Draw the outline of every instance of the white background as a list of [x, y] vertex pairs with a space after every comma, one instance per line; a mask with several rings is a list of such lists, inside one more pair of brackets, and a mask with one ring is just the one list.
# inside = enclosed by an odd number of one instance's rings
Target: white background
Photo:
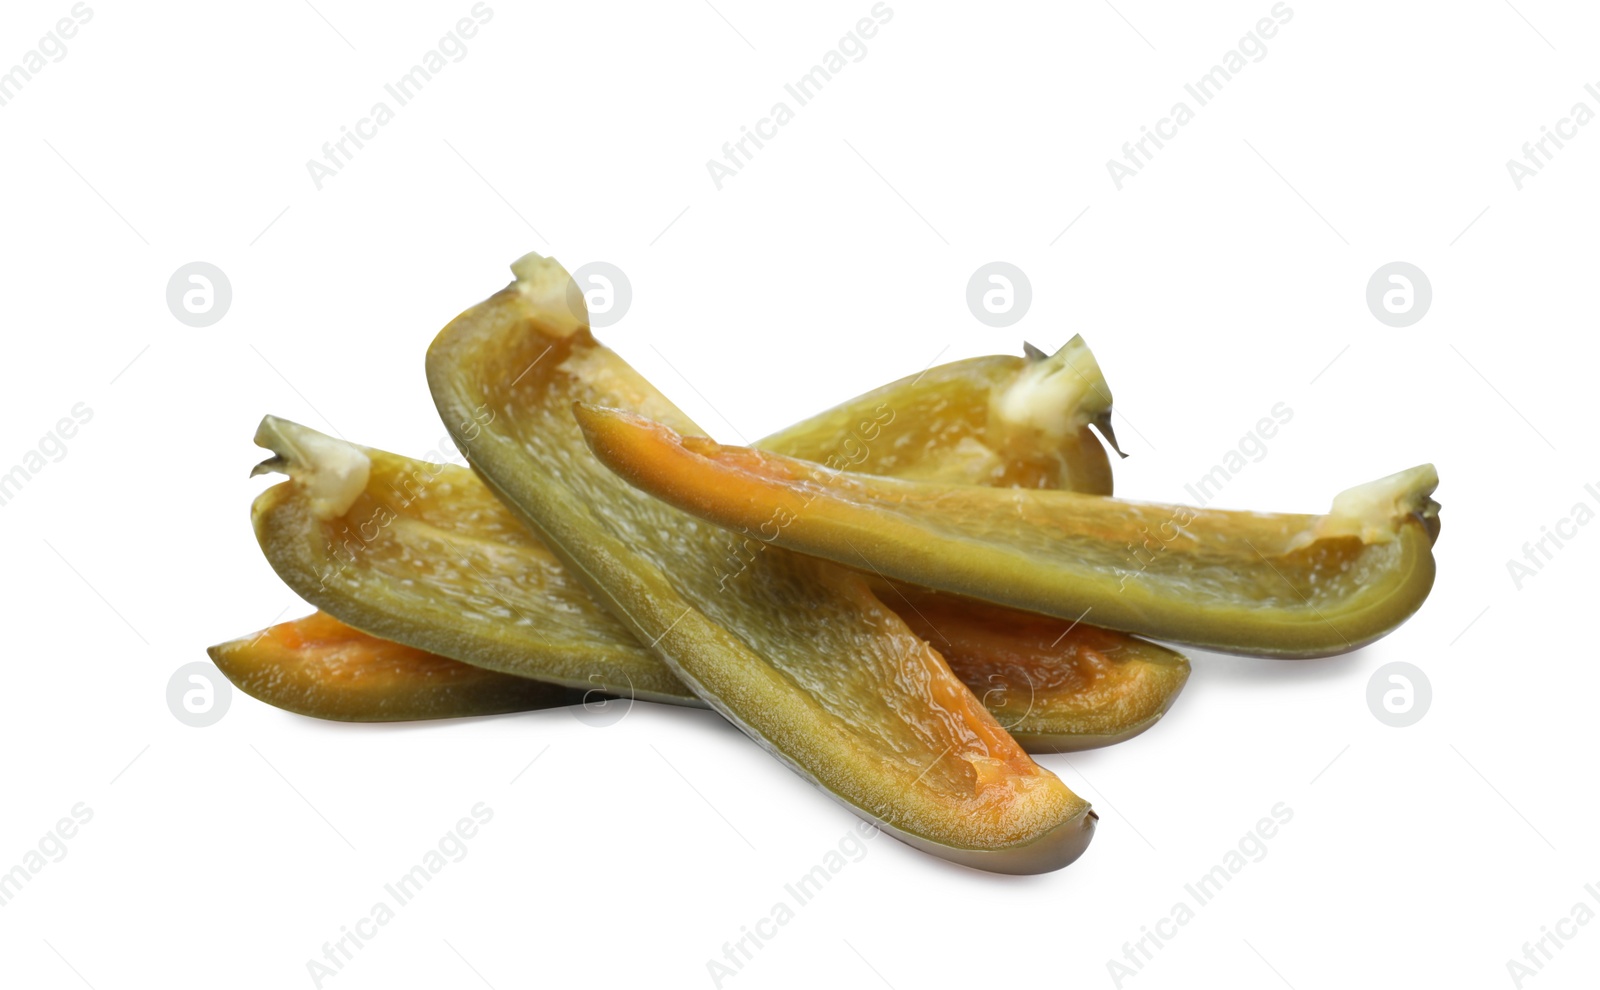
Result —
[[[94, 817], [0, 914], [4, 982], [19, 986], [311, 987], [306, 967], [479, 801], [495, 815], [454, 862], [324, 986], [713, 985], [706, 963], [763, 917], [856, 821], [710, 714], [640, 705], [618, 724], [596, 729], [564, 710], [453, 723], [351, 727], [289, 716], [237, 693], [219, 724], [190, 729], [167, 710], [167, 679], [211, 644], [307, 611], [262, 561], [248, 526], [254, 424], [267, 412], [416, 456], [443, 436], [423, 382], [423, 349], [449, 317], [502, 285], [522, 251], [619, 264], [633, 282], [633, 308], [602, 335], [721, 440], [752, 439], [853, 394], [940, 361], [1087, 336], [1114, 387], [1128, 460], [1117, 464], [1119, 494], [1176, 501], [1279, 401], [1295, 416], [1213, 504], [1319, 512], [1339, 489], [1429, 460], [1442, 475], [1438, 585], [1418, 616], [1375, 647], [1304, 664], [1193, 655], [1194, 677], [1166, 721], [1112, 750], [1040, 759], [1100, 810], [1099, 834], [1079, 863], [1052, 875], [1011, 879], [962, 870], [879, 836], [724, 986], [1114, 985], [1108, 966], [1280, 801], [1293, 820], [1124, 987], [1512, 986], [1507, 965], [1600, 882], [1592, 834], [1593, 582], [1600, 526], [1588, 525], [1518, 590], [1505, 565], [1600, 487], [1593, 432], [1595, 183], [1600, 125], [1589, 125], [1519, 192], [1504, 165], [1600, 81], [1594, 7], [1537, 0], [1410, 4], [1292, 2], [1293, 20], [1120, 192], [1105, 169], [1273, 6], [1253, 2], [928, 5], [892, 0], [893, 20], [719, 192], [705, 168], [870, 10], [869, 1], [521, 5], [493, 0], [490, 24], [320, 192], [305, 168], [471, 9], [471, 2], [92, 5], [93, 19], [1, 112], [5, 380], [0, 471], [18, 463], [80, 401], [94, 417], [1, 511], [8, 626], [0, 869], [11, 868], [79, 801]], [[996, 259], [1029, 273], [1033, 307], [1014, 328], [989, 329], [965, 309], [968, 275]], [[1430, 275], [1433, 307], [1414, 327], [1385, 327], [1365, 307], [1368, 276], [1397, 259]], [[231, 277], [233, 307], [209, 329], [181, 325], [164, 303], [169, 275], [200, 259]], [[1365, 702], [1372, 672], [1399, 659], [1427, 672], [1433, 708], [1410, 729], [1381, 725]], [[71, 3], [12, 0], [0, 12], [0, 70], [35, 46]], [[1600, 924], [1588, 924], [1523, 986], [1590, 986], [1600, 963]]]

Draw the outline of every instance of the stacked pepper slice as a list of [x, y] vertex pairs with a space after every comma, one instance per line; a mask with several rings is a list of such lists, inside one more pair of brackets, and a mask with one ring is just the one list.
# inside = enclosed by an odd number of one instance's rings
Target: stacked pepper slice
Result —
[[249, 694], [293, 713], [346, 721], [398, 721], [496, 714], [573, 705], [573, 691], [559, 686], [463, 663], [361, 632], [322, 612], [276, 625], [257, 634], [211, 647], [208, 654], [234, 685]]
[[639, 640], [646, 643], [694, 693], [784, 762], [862, 816], [909, 843], [952, 860], [1002, 872], [1039, 872], [1071, 863], [1089, 842], [1095, 818], [1088, 804], [1028, 757], [934, 650], [876, 598], [860, 576], [832, 564], [767, 545], [733, 575], [724, 567], [732, 544], [729, 533], [629, 487], [590, 453], [571, 411], [576, 402], [599, 402], [698, 431], [687, 416], [592, 335], [568, 307], [570, 277], [550, 260], [528, 257], [517, 264], [515, 283], [446, 326], [428, 352], [428, 382], [446, 427], [480, 475]]
[[1356, 649], [1386, 634], [1415, 612], [1430, 591], [1435, 574], [1431, 549], [1438, 532], [1438, 505], [1430, 497], [1439, 482], [1432, 465], [1424, 465], [1342, 492], [1325, 515], [1195, 509], [1056, 491], [1002, 490], [911, 481], [839, 472], [797, 458], [720, 444], [622, 410], [583, 404], [576, 415], [599, 459], [640, 489], [707, 520], [735, 529], [778, 514], [787, 520], [772, 543], [909, 582], [1049, 615], [1072, 616], [1091, 612], [1096, 623], [1224, 652], [1295, 658], [1324, 656]]

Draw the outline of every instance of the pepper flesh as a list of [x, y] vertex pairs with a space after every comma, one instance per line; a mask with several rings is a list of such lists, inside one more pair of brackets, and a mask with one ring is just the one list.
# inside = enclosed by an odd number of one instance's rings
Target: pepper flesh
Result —
[[782, 761], [860, 815], [914, 846], [956, 862], [997, 872], [1034, 873], [1063, 867], [1083, 852], [1096, 819], [1088, 804], [1024, 753], [933, 649], [878, 600], [859, 576], [836, 566], [771, 547], [759, 551], [737, 575], [721, 571], [730, 535], [626, 486], [592, 456], [571, 414], [575, 401], [616, 405], [693, 430], [693, 422], [588, 332], [586, 315], [568, 306], [570, 276], [555, 262], [530, 255], [513, 266], [517, 281], [447, 325], [428, 351], [427, 380], [444, 422], [475, 468], [614, 613], [699, 695]]
[[321, 718], [348, 721], [388, 721], [484, 715], [558, 707], [575, 703], [575, 693], [560, 687], [476, 667], [364, 634], [321, 612], [275, 625], [258, 633], [209, 648], [208, 654], [233, 684], [251, 696], [288, 711]]
[[1224, 652], [1291, 658], [1323, 656], [1355, 649], [1391, 631], [1421, 606], [1435, 578], [1431, 547], [1438, 533], [1437, 474], [1428, 464], [1341, 493], [1324, 516], [1199, 509], [1135, 502], [1062, 491], [1028, 491], [926, 483], [840, 472], [777, 454], [720, 444], [632, 412], [584, 403], [576, 413], [594, 452], [611, 468], [638, 488], [710, 521], [736, 529], [778, 515], [787, 521], [771, 542], [891, 578], [1066, 619], [1088, 614], [1101, 626]]
[[[704, 705], [661, 661], [570, 578], [558, 559], [468, 470], [350, 444], [284, 420], [266, 417], [256, 439], [277, 454], [257, 470], [287, 472], [291, 479], [262, 493], [252, 511], [258, 539], [274, 569], [303, 598], [365, 632], [459, 661], [588, 691], [687, 705]], [[1109, 392], [1088, 349], [1077, 337], [1051, 358], [984, 357], [955, 362], [859, 396], [764, 441], [778, 449], [929, 477], [994, 481], [1025, 477], [1036, 483], [1096, 484], [1092, 450], [1100, 447], [1086, 426], [1109, 409]], [[1089, 628], [1038, 630], [1035, 618], [993, 608], [982, 636], [959, 601], [910, 603], [904, 594], [887, 587], [878, 596], [942, 649], [946, 624], [966, 630], [962, 678], [975, 693], [997, 705], [1026, 697], [1027, 705], [995, 712], [1028, 751], [1051, 752], [1109, 744], [1142, 732], [1170, 705], [1188, 677], [1187, 659], [1154, 644]], [[729, 542], [721, 573], [733, 580], [766, 543], [753, 537]], [[1086, 383], [1077, 395], [1030, 381], [1058, 375]], [[1004, 455], [947, 459], [943, 453], [952, 446], [1003, 451]]]

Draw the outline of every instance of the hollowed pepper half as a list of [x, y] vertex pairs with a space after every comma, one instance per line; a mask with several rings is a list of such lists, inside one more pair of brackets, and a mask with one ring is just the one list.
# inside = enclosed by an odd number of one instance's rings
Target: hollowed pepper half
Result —
[[1422, 605], [1435, 577], [1432, 547], [1439, 528], [1435, 470], [1427, 464], [1342, 492], [1325, 515], [1225, 511], [1135, 502], [1073, 492], [986, 488], [861, 475], [765, 451], [722, 445], [634, 411], [585, 402], [576, 412], [595, 454], [629, 483], [686, 511], [735, 530], [780, 517], [773, 544], [852, 566], [876, 575], [1031, 611], [1224, 652], [1287, 658], [1323, 656], [1353, 650], [1390, 632]]
[[883, 604], [856, 573], [767, 544], [736, 575], [723, 570], [731, 534], [631, 488], [593, 457], [572, 415], [575, 402], [613, 405], [699, 433], [693, 422], [588, 332], [586, 313], [568, 304], [571, 277], [555, 262], [530, 255], [513, 266], [517, 281], [447, 325], [428, 350], [429, 389], [449, 430], [474, 467], [612, 613], [695, 693], [785, 763], [861, 816], [908, 843], [946, 859], [997, 872], [1032, 873], [1061, 868], [1082, 853], [1097, 820], [1087, 803], [1028, 757], [932, 647]]

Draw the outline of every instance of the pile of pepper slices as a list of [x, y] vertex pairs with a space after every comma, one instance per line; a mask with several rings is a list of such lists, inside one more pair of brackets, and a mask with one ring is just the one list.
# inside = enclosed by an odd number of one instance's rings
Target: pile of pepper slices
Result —
[[426, 376], [437, 408], [470, 469], [365, 448], [268, 416], [255, 440], [275, 454], [256, 469], [288, 475], [253, 504], [257, 540], [278, 575], [321, 611], [209, 650], [218, 667], [241, 690], [279, 708], [326, 719], [381, 721], [472, 716], [621, 698], [715, 709], [797, 772], [883, 830], [931, 854], [987, 871], [1036, 874], [1070, 864], [1087, 846], [1098, 816], [1030, 754], [1106, 746], [1145, 731], [1168, 709], [1189, 676], [1185, 657], [1139, 636], [1254, 657], [1305, 658], [1350, 651], [1389, 632], [1421, 606], [1433, 583], [1437, 474], [1426, 464], [1341, 493], [1325, 515], [1229, 511], [1115, 500], [1102, 436], [1113, 446], [1110, 387], [1079, 337], [1054, 354], [982, 357], [933, 367], [842, 404], [746, 448], [718, 444], [590, 332], [579, 292], [555, 260], [530, 254], [513, 265], [516, 281], [450, 322], [428, 350]]

